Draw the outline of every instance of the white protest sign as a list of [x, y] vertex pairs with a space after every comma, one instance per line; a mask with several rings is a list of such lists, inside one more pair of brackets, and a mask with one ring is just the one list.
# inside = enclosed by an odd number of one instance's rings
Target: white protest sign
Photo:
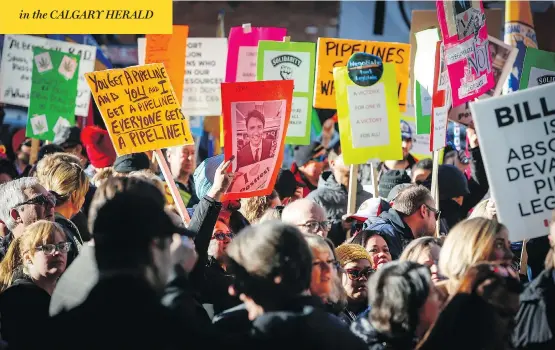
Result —
[[555, 83], [516, 92], [509, 95], [492, 98], [471, 103], [470, 107], [478, 136], [482, 155], [485, 163], [487, 174], [500, 221], [508, 227], [510, 241], [519, 241], [544, 235], [549, 232], [549, 222], [555, 206]]
[[182, 106], [183, 114], [190, 116], [217, 116], [221, 115], [221, 93], [220, 84], [225, 81], [227, 53], [227, 38], [188, 38], [187, 44], [186, 65], [186, 74], [185, 74]]
[[432, 100], [434, 80], [434, 76], [436, 49], [436, 43], [440, 39], [437, 27], [419, 32], [415, 33], [418, 48], [415, 55], [414, 72], [415, 84], [419, 84], [419, 89], [414, 91], [416, 92], [415, 100], [421, 107], [421, 115], [430, 117], [432, 108]]
[[438, 151], [446, 146], [447, 119], [449, 106], [444, 106], [442, 107], [435, 107], [433, 110], [433, 116], [432, 114], [433, 122], [433, 141], [432, 148], [434, 151]]
[[144, 37], [142, 38], [138, 38], [137, 41], [138, 51], [137, 49], [138, 57], [138, 63], [139, 65], [143, 65], [145, 64], [146, 54], [146, 38]]
[[0, 65], [0, 102], [25, 107], [29, 107], [30, 96], [33, 53], [32, 47], [36, 46], [47, 49], [51, 49], [80, 56], [77, 91], [75, 114], [79, 116], [88, 116], [91, 93], [83, 74], [94, 71], [96, 56], [96, 47], [92, 46], [25, 35], [5, 35], [2, 55], [2, 59]]
[[385, 88], [383, 83], [378, 83], [368, 87], [363, 87], [356, 85], [351, 85], [347, 86], [347, 92], [351, 123], [351, 131], [353, 147], [358, 148], [376, 146], [389, 145], [389, 127], [388, 123], [385, 92]]

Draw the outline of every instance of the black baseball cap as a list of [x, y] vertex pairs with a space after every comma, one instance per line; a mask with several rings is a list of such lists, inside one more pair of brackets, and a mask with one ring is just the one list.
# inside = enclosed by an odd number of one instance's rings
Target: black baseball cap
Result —
[[297, 181], [294, 174], [290, 170], [286, 169], [281, 169], [278, 175], [274, 188], [277, 193], [281, 199], [293, 196], [295, 192], [297, 187], [307, 187], [304, 183]]
[[144, 153], [133, 153], [131, 154], [124, 155], [117, 157], [113, 165], [113, 170], [119, 173], [129, 173], [135, 171], [145, 170], [150, 168], [150, 162], [148, 156]]
[[312, 141], [309, 145], [297, 146], [294, 149], [294, 160], [297, 166], [303, 166], [307, 163], [314, 158], [314, 156], [326, 148], [316, 141]]

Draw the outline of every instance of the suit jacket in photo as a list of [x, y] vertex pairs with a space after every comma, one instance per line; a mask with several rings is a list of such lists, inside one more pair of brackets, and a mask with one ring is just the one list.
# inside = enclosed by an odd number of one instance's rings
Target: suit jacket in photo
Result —
[[[238, 152], [237, 157], [237, 167], [239, 168], [250, 165], [255, 163], [254, 156], [249, 142], [242, 147]], [[262, 142], [260, 161], [270, 158], [272, 156], [271, 151], [272, 145], [272, 141], [267, 139], [263, 139]]]

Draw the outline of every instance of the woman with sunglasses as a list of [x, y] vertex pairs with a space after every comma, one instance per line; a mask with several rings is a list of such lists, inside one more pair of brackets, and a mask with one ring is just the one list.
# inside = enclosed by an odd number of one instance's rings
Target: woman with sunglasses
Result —
[[0, 311], [2, 323], [2, 338], [10, 344], [10, 348], [28, 348], [24, 345], [30, 338], [44, 327], [49, 317], [49, 305], [52, 293], [56, 285], [57, 280], [66, 269], [67, 255], [71, 247], [61, 226], [50, 221], [40, 220], [26, 227], [24, 234], [14, 240], [10, 246], [4, 259], [0, 264]]
[[370, 276], [375, 271], [372, 267], [371, 259], [369, 254], [362, 245], [354, 244], [343, 244], [336, 248], [336, 254], [342, 271], [341, 275], [342, 284], [347, 296], [347, 308], [346, 310], [351, 322], [355, 320], [357, 316], [366, 310], [368, 306], [368, 292], [367, 283]]

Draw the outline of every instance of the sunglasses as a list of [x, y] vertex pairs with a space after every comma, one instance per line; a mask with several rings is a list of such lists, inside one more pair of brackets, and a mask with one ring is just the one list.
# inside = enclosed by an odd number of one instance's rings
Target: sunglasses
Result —
[[439, 219], [441, 212], [440, 210], [433, 208], [426, 204], [424, 204], [428, 210], [429, 210], [433, 213], [434, 213], [435, 220], [437, 221]]
[[42, 194], [32, 198], [24, 202], [22, 202], [17, 204], [12, 208], [16, 208], [25, 205], [40, 205], [44, 207], [50, 206], [55, 207], [56, 205], [56, 198], [59, 196], [54, 192], [49, 190], [48, 194]]
[[37, 251], [41, 251], [46, 255], [52, 255], [57, 251], [61, 253], [66, 253], [70, 251], [71, 246], [71, 242], [62, 242], [64, 243], [52, 244], [46, 244], [39, 246], [35, 247]]
[[227, 239], [232, 240], [234, 236], [234, 234], [230, 232], [226, 233], [227, 232], [222, 232], [218, 231], [212, 235], [212, 239], [215, 239], [219, 241], [223, 241]]
[[350, 280], [358, 280], [364, 277], [367, 279], [369, 279], [371, 275], [375, 272], [375, 270], [369, 267], [368, 267], [361, 270], [359, 269], [346, 269], [345, 272]]

